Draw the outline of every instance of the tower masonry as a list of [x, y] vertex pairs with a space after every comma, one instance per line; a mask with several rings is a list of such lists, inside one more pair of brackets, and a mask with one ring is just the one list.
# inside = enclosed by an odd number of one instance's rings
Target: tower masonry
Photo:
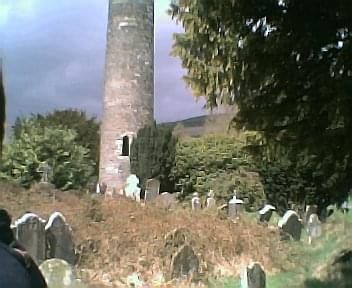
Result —
[[142, 126], [153, 122], [154, 90], [154, 0], [109, 0], [109, 9], [106, 59], [105, 70], [105, 81], [103, 107], [103, 116], [101, 130], [100, 164], [99, 171], [99, 182], [107, 185], [107, 192], [119, 191], [124, 187], [126, 180], [130, 173], [130, 147], [133, 137]]

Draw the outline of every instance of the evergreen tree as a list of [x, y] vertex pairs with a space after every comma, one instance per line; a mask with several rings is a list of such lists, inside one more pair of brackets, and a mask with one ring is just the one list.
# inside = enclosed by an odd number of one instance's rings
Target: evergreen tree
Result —
[[[170, 12], [175, 19], [183, 24], [186, 33], [176, 35], [173, 53], [181, 58], [183, 66], [188, 70], [185, 80], [197, 96], [204, 95], [210, 108], [223, 104], [235, 105], [239, 108], [233, 122], [240, 128], [258, 131], [259, 141], [257, 147], [262, 161], [289, 164], [289, 171], [305, 171], [300, 174], [309, 185], [316, 187], [314, 199], [322, 206], [339, 201], [344, 198], [351, 187], [352, 171], [351, 151], [352, 139], [352, 59], [350, 55], [352, 44], [352, 33], [351, 2], [347, 0], [329, 1], [309, 1], [287, 0], [278, 1], [242, 0], [180, 0], [173, 3]], [[296, 193], [305, 193], [303, 188]]]
[[147, 179], [152, 178], [156, 178], [160, 180], [162, 190], [172, 192], [174, 188], [174, 184], [169, 179], [170, 171], [174, 164], [177, 139], [172, 133], [172, 128], [161, 126], [157, 126], [155, 122], [151, 125], [147, 125], [139, 130], [131, 145], [131, 154], [130, 158], [131, 164], [131, 172], [137, 175], [141, 181], [143, 187]]

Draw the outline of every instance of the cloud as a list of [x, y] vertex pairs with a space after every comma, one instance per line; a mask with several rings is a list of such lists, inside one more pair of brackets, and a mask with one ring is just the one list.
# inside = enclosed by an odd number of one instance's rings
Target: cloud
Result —
[[[33, 113], [44, 113], [55, 109], [72, 107], [82, 109], [93, 115], [101, 115], [104, 75], [108, 0], [47, 1], [37, 0], [1, 0], [0, 11], [0, 36], [3, 41], [0, 50], [0, 57], [4, 58], [5, 87], [8, 100], [7, 110], [11, 123], [18, 116], [23, 116]], [[190, 91], [181, 79], [185, 72], [181, 68], [179, 60], [168, 55], [172, 44], [172, 32], [183, 31], [173, 23], [165, 12], [168, 6], [168, 0], [160, 0], [156, 6], [155, 91], [155, 117], [158, 122], [170, 121], [189, 117], [203, 113], [201, 108], [203, 103], [195, 103]]]

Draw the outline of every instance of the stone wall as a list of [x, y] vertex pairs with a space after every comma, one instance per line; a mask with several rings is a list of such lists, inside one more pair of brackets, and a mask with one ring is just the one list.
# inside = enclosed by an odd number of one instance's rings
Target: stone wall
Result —
[[107, 184], [107, 192], [118, 191], [123, 187], [126, 179], [130, 172], [129, 157], [122, 152], [123, 137], [128, 136], [130, 145], [133, 137], [141, 127], [153, 121], [154, 89], [154, 0], [110, 0], [109, 7], [105, 77], [104, 106], [101, 134], [101, 141], [99, 182]]

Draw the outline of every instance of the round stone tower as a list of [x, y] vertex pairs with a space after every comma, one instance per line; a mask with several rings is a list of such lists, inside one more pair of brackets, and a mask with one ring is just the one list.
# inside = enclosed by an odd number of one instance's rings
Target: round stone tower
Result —
[[109, 9], [106, 59], [105, 70], [105, 85], [101, 134], [99, 182], [107, 188], [107, 192], [120, 191], [124, 186], [130, 171], [130, 162], [129, 158], [131, 142], [138, 129], [153, 121], [154, 91], [154, 0], [109, 0]]

